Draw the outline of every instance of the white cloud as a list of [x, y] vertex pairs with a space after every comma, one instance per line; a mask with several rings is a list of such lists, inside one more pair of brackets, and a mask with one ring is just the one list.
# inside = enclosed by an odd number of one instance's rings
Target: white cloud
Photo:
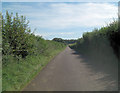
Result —
[[44, 28], [49, 28], [62, 29], [72, 27], [89, 27], [104, 26], [109, 22], [113, 20], [113, 18], [117, 18], [118, 7], [112, 4], [106, 3], [88, 3], [80, 4], [82, 3], [76, 4], [72, 4], [62, 3], [58, 4], [60, 3], [55, 4], [57, 3], [53, 4], [50, 4], [50, 8], [36, 13], [37, 14], [27, 14], [32, 16], [37, 19], [35, 20], [31, 20], [31, 23], [37, 25], [37, 27]]
[[76, 33], [74, 32], [48, 32], [46, 33], [35, 33], [35, 35], [40, 36], [41, 36], [46, 39], [50, 38], [49, 39], [51, 40], [56, 37], [62, 38], [65, 39], [77, 39], [79, 37], [76, 37]]
[[118, 2], [120, 0], [1, 0], [4, 2]]
[[23, 5], [18, 3], [18, 4], [13, 5], [6, 7], [3, 8], [6, 9], [11, 7], [12, 10], [14, 10], [14, 8], [17, 12], [17, 8], [20, 11], [22, 11], [23, 15], [27, 16], [28, 19], [29, 17], [30, 23], [32, 26], [33, 27], [39, 28], [62, 29], [74, 27], [95, 27], [107, 25], [105, 24], [109, 22], [113, 19], [111, 18], [117, 18], [118, 7], [115, 5], [111, 3], [75, 3], [77, 4], [71, 3], [36, 3], [32, 6], [28, 5]]
[[[113, 3], [4, 3], [3, 10], [9, 10], [15, 13], [16, 12], [17, 12], [21, 15], [25, 15], [30, 22], [30, 25], [32, 29], [37, 28], [37, 33], [34, 34], [42, 36], [47, 39], [51, 39], [55, 37], [61, 37], [66, 39], [69, 38], [77, 38], [81, 37], [83, 32], [87, 31], [92, 30], [92, 28], [96, 27], [100, 27], [106, 25], [106, 23], [107, 23], [113, 20], [112, 18], [117, 18], [118, 16], [118, 6]], [[90, 29], [85, 29], [85, 31], [84, 30], [84, 28], [88, 28]], [[4, 11], [3, 11], [4, 13], [6, 12]]]
[[54, 33], [51, 32], [47, 33], [35, 33], [35, 35], [46, 37], [49, 36], [53, 35], [51, 36], [56, 35], [72, 35], [76, 33], [72, 32], [60, 32]]

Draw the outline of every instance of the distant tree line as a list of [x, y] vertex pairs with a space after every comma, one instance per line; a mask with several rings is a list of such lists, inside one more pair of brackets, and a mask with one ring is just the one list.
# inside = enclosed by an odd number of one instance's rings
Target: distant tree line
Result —
[[66, 39], [58, 38], [54, 38], [53, 41], [60, 42], [66, 44], [72, 44], [76, 42], [78, 40], [70, 39]]

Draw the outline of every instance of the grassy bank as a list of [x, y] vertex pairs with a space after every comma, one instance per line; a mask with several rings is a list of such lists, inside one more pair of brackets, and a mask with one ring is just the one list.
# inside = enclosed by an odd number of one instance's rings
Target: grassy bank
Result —
[[3, 41], [2, 46], [2, 90], [5, 91], [17, 91], [21, 90], [24, 86], [30, 82], [42, 68], [46, 66], [47, 63], [54, 57], [65, 48], [65, 44], [58, 42], [50, 40], [46, 40], [40, 36], [36, 36], [31, 30], [28, 23], [29, 23], [25, 16], [19, 16], [17, 12], [15, 16], [13, 16], [13, 13], [8, 13], [10, 12], [6, 11], [6, 15], [2, 17], [2, 38], [3, 36], [2, 43]]
[[2, 84], [3, 82], [3, 88], [2, 86], [3, 91], [18, 91], [25, 87], [25, 85], [29, 83], [38, 73], [39, 72], [41, 71], [43, 67], [45, 67], [48, 62], [50, 62], [50, 60], [63, 50], [64, 50], [65, 47], [61, 48], [50, 51], [49, 55], [42, 55], [32, 56], [28, 56], [24, 59], [19, 60], [19, 61], [11, 56], [7, 56], [8, 59], [6, 60], [10, 62], [6, 65], [8, 66], [3, 66], [3, 79]]

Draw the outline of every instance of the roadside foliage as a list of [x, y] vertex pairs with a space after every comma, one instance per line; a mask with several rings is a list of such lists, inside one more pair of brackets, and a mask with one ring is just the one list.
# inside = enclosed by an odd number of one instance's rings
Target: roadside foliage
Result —
[[70, 46], [73, 48], [78, 50], [79, 52], [84, 54], [85, 55], [91, 56], [94, 55], [93, 58], [97, 57], [98, 56], [104, 56], [102, 55], [106, 56], [105, 55], [107, 56], [111, 54], [114, 54], [116, 57], [117, 58], [119, 59], [120, 55], [120, 36], [119, 25], [120, 25], [118, 21], [115, 21], [111, 23], [105, 27], [103, 27], [99, 29], [95, 29], [91, 32], [88, 32], [84, 33], [82, 38], [79, 38], [74, 46]]
[[[16, 16], [13, 16], [13, 13], [9, 14], [7, 10], [6, 15], [6, 16], [2, 18], [2, 38], [3, 38], [2, 42], [3, 42], [2, 46], [3, 50], [2, 48], [3, 59], [4, 57], [5, 56], [10, 55], [15, 57], [19, 59], [20, 58], [24, 58], [28, 55], [36, 55], [43, 54], [48, 50], [52, 48], [56, 49], [57, 48], [65, 46], [63, 45], [65, 44], [55, 42], [53, 41], [45, 40], [40, 36], [35, 36], [33, 32], [32, 34], [30, 27], [29, 26], [29, 21], [26, 20], [26, 17], [22, 16], [18, 16], [18, 13], [16, 13]], [[4, 61], [3, 62], [4, 64]]]
[[[120, 62], [120, 20], [116, 21], [115, 21], [109, 24], [105, 27], [101, 27], [100, 29], [95, 29], [91, 32], [87, 32], [83, 34], [83, 37], [78, 39], [76, 43], [77, 44], [75, 44], [71, 46], [70, 47], [78, 51], [81, 55], [82, 56], [86, 58], [88, 63], [89, 63], [88, 65], [94, 70], [92, 71], [96, 71], [96, 68], [99, 72], [106, 73], [110, 76], [108, 77], [114, 77], [115, 81], [116, 79], [117, 81], [120, 76], [119, 70]], [[118, 87], [119, 90], [120, 88], [120, 87], [117, 85]], [[120, 83], [118, 80], [119, 83], [116, 84], [119, 84], [120, 84]]]
[[13, 13], [9, 13], [7, 10], [5, 16], [2, 16], [2, 67], [3, 65], [2, 82], [3, 82], [2, 89], [4, 91], [18, 91], [22, 89], [43, 67], [56, 55], [65, 48], [65, 44], [58, 42], [57, 42], [50, 40], [46, 40], [39, 36], [34, 35], [31, 30], [29, 26], [29, 21], [23, 16], [19, 16], [17, 12], [15, 16]]

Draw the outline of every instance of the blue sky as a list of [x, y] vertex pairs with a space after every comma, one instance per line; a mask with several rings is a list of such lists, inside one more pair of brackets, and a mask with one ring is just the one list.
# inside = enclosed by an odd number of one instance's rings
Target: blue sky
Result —
[[[46, 39], [52, 39], [56, 37], [58, 37], [66, 39], [76, 39], [81, 37], [84, 32], [92, 31], [92, 29], [97, 28], [101, 28], [99, 27], [106, 26], [108, 22], [109, 23], [113, 21], [113, 18], [117, 18], [118, 9], [117, 2], [104, 2], [100, 3], [96, 2], [97, 3], [87, 2], [72, 2], [73, 0], [70, 2], [64, 3], [66, 2], [33, 2], [32, 1], [30, 2], [3, 2], [2, 6], [3, 14], [4, 16], [7, 9], [10, 12], [16, 13], [17, 12], [21, 15], [23, 15], [27, 17], [27, 18], [30, 22], [30, 26], [32, 30], [36, 28], [38, 29], [35, 32], [36, 35], [39, 35]], [[16, 1], [14, 0], [8, 0], [11, 1]], [[51, 1], [53, 0], [49, 0]], [[105, 0], [107, 1], [109, 0]]]
[[1, 0], [4, 2], [118, 2], [120, 0]]

